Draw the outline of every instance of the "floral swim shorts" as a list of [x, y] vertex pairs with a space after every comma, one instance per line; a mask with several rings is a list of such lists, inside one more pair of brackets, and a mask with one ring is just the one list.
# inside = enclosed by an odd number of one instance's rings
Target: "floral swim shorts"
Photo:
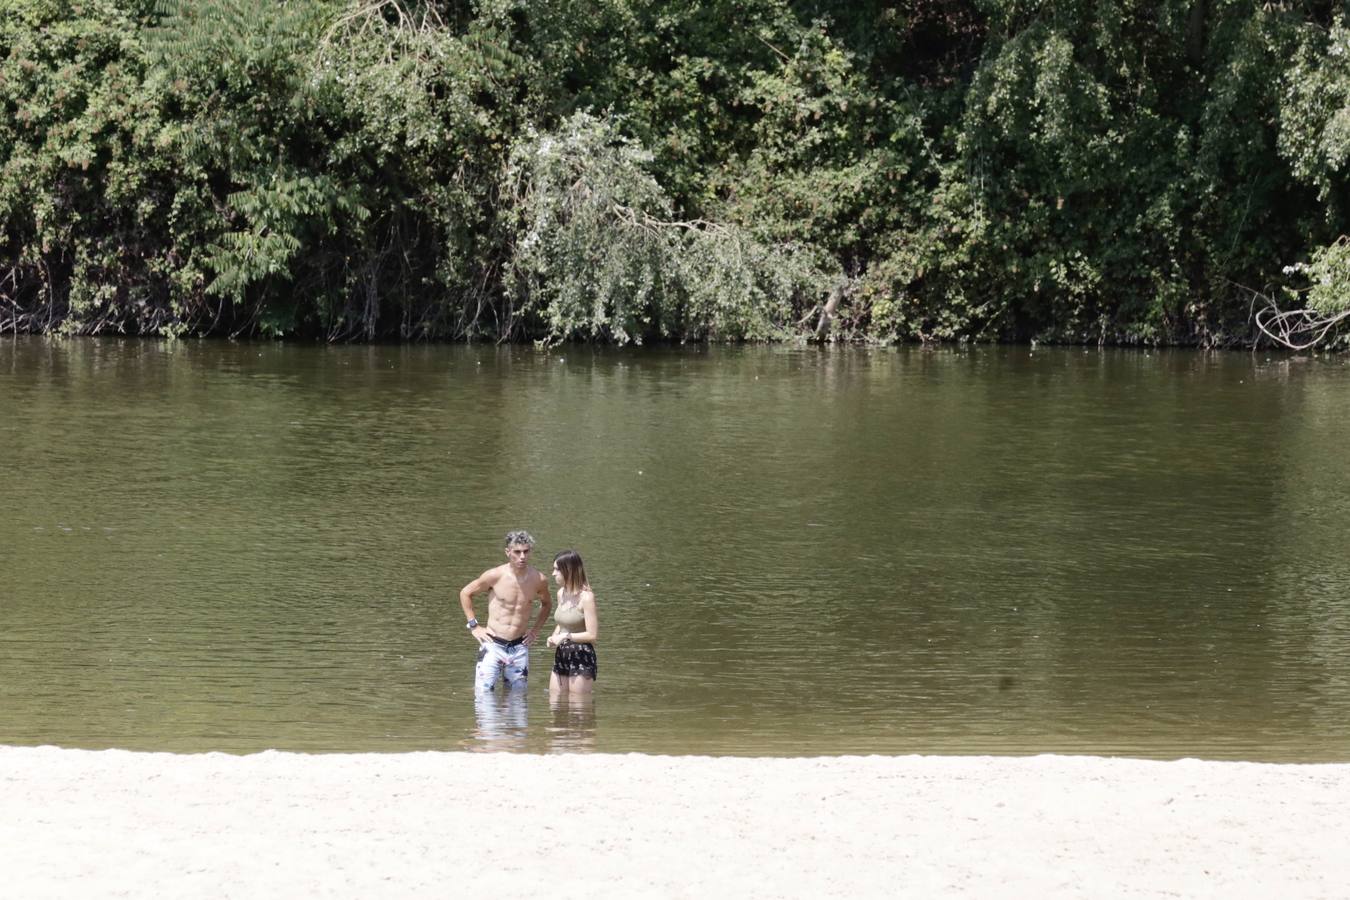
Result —
[[528, 674], [528, 648], [520, 637], [510, 642], [492, 636], [481, 644], [475, 669], [475, 693], [487, 693], [493, 690], [499, 677], [504, 676], [508, 687], [524, 684]]

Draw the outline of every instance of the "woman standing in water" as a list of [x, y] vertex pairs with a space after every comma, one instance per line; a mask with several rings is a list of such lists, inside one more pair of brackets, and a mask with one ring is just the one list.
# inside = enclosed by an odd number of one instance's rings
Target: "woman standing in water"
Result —
[[556, 649], [550, 682], [550, 698], [557, 698], [572, 695], [591, 695], [598, 668], [594, 644], [598, 636], [598, 617], [595, 598], [587, 578], [582, 559], [575, 550], [563, 550], [555, 556], [552, 574], [559, 588], [554, 615], [556, 627], [546, 644]]

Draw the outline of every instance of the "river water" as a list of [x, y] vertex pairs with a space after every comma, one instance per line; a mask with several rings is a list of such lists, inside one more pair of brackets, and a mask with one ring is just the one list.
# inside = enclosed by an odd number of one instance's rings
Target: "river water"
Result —
[[[342, 751], [454, 749], [780, 755], [856, 753], [1084, 753], [1293, 761], [1350, 760], [1350, 362], [1224, 353], [997, 347], [921, 349], [362, 347], [22, 338], [0, 338], [0, 744], [183, 751]], [[538, 563], [567, 546], [584, 553], [603, 621], [597, 699], [589, 706], [549, 706], [546, 675], [552, 651], [537, 646], [528, 690], [475, 703], [470, 682], [475, 646], [464, 630], [457, 589], [501, 559], [503, 532], [525, 527], [539, 538]]]

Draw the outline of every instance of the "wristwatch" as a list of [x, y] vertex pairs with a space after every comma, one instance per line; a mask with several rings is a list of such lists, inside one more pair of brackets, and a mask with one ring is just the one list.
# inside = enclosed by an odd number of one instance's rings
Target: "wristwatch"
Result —
[[470, 618], [466, 624], [466, 628], [469, 630], [473, 630], [475, 628], [479, 625], [477, 618]]

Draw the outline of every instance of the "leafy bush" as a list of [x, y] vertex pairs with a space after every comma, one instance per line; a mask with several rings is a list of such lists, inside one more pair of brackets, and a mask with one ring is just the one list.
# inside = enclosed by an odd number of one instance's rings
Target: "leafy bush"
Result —
[[576, 338], [624, 343], [654, 337], [686, 339], [768, 339], [788, 335], [795, 304], [820, 292], [823, 279], [808, 251], [790, 245], [761, 243], [739, 226], [703, 221], [676, 221], [669, 196], [646, 170], [653, 156], [621, 135], [614, 121], [579, 111], [550, 133], [528, 132], [512, 153], [505, 188], [519, 222], [506, 282], [514, 327], [523, 333], [540, 333], [553, 342]]
[[1249, 296], [1285, 283], [1288, 265], [1326, 273], [1318, 304], [1342, 298], [1340, 236], [1350, 232], [1350, 46], [1341, 3], [1049, 2], [1002, 0], [843, 4], [812, 0], [484, 0], [464, 5], [415, 0], [2, 0], [0, 21], [0, 329], [290, 335], [328, 339], [765, 340], [818, 336], [862, 340], [1021, 339], [1223, 344], [1255, 340]]

